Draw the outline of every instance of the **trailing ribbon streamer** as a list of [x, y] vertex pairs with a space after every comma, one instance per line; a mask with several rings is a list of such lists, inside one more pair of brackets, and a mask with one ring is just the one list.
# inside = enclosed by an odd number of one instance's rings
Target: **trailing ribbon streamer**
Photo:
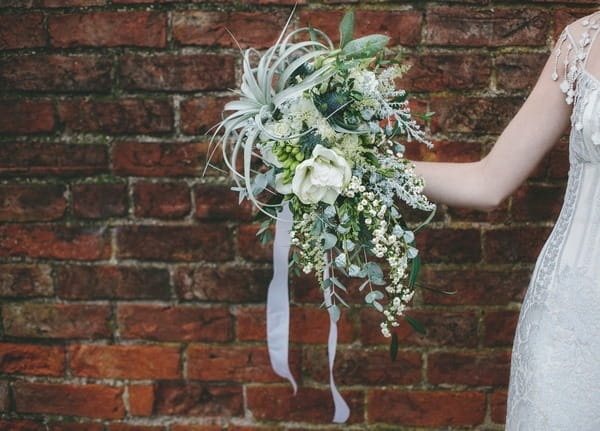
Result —
[[297, 389], [297, 384], [289, 368], [288, 354], [289, 340], [289, 317], [290, 313], [289, 306], [288, 279], [288, 258], [290, 246], [290, 231], [293, 225], [293, 217], [288, 203], [285, 203], [277, 218], [273, 251], [273, 278], [268, 288], [267, 301], [267, 344], [272, 367], [276, 374], [290, 381], [296, 395]]
[[[289, 321], [288, 260], [290, 245], [290, 238], [289, 233], [293, 225], [293, 216], [289, 208], [289, 204], [285, 203], [278, 215], [275, 230], [275, 236], [273, 248], [273, 278], [269, 286], [267, 297], [267, 344], [272, 367], [276, 374], [290, 381], [296, 395], [297, 391], [297, 384], [289, 368], [288, 350], [289, 346]], [[334, 413], [333, 422], [342, 423], [347, 421], [350, 411], [348, 406], [336, 387], [333, 375], [333, 368], [335, 359], [337, 340], [337, 323], [330, 314], [330, 327], [328, 339], [328, 357], [330, 381], [330, 386], [334, 403]], [[332, 303], [331, 299], [332, 293], [331, 287], [324, 290], [324, 299], [326, 307], [330, 307]], [[324, 279], [330, 278], [327, 262], [324, 271]]]
[[[328, 352], [329, 368], [330, 386], [334, 404], [334, 415], [333, 422], [340, 423], [346, 422], [350, 413], [349, 407], [339, 392], [335, 384], [333, 373], [337, 342], [337, 323], [334, 319], [330, 312], [330, 328], [328, 340]], [[324, 292], [324, 301], [327, 308], [329, 308], [332, 304], [331, 298], [333, 294], [331, 287], [327, 287]], [[325, 254], [324, 280], [329, 279], [329, 266], [327, 260], [327, 254]]]

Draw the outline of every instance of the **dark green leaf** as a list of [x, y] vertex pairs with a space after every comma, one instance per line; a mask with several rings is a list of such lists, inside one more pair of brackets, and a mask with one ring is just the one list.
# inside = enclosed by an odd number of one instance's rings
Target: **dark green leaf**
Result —
[[394, 361], [396, 360], [398, 352], [398, 338], [396, 332], [392, 333], [392, 337], [390, 345], [390, 352], [391, 360]]
[[407, 315], [404, 315], [405, 320], [412, 326], [415, 331], [421, 334], [425, 334], [425, 330], [424, 326], [413, 318]]
[[414, 288], [414, 286], [418, 277], [420, 270], [421, 264], [419, 255], [418, 255], [413, 259], [412, 263], [410, 276], [408, 285], [410, 289]]

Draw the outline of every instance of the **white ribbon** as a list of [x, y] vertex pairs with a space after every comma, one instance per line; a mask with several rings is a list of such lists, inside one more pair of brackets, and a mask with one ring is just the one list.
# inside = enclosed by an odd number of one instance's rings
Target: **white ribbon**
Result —
[[278, 214], [273, 249], [273, 278], [268, 288], [266, 317], [267, 329], [267, 343], [271, 364], [275, 373], [291, 382], [295, 395], [297, 391], [297, 384], [289, 368], [288, 356], [289, 338], [289, 315], [288, 270], [288, 258], [290, 246], [290, 231], [293, 225], [293, 217], [287, 202]]
[[[334, 415], [333, 422], [340, 423], [346, 422], [349, 417], [350, 412], [349, 407], [339, 392], [334, 381], [333, 371], [336, 352], [337, 340], [337, 323], [334, 319], [332, 313], [329, 313], [330, 317], [330, 327], [328, 339], [328, 358], [329, 366], [330, 386], [334, 404]], [[331, 287], [327, 287], [324, 292], [324, 300], [325, 304], [328, 309], [332, 304], [331, 298], [333, 294]], [[327, 256], [325, 253], [325, 263], [323, 277], [326, 281], [329, 277], [329, 268]]]
[[[297, 384], [289, 368], [288, 350], [289, 346], [289, 321], [288, 262], [290, 243], [289, 233], [293, 225], [293, 216], [289, 208], [289, 204], [285, 203], [278, 215], [275, 230], [275, 237], [273, 247], [273, 278], [269, 286], [267, 297], [267, 342], [270, 360], [274, 372], [280, 376], [289, 380], [293, 387], [295, 395], [297, 392]], [[340, 423], [346, 422], [350, 413], [349, 407], [339, 392], [335, 384], [333, 373], [337, 341], [337, 324], [330, 312], [330, 327], [328, 339], [328, 355], [330, 386], [334, 403], [334, 413], [333, 422]], [[324, 294], [325, 305], [329, 308], [332, 303], [331, 297], [333, 293], [331, 288], [326, 288]], [[324, 273], [324, 279], [329, 278], [328, 264], [326, 259]]]

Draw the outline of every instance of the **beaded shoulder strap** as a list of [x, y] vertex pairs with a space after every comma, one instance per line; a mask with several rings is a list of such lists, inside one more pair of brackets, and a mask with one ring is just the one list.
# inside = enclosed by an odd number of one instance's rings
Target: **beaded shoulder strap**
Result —
[[[563, 78], [560, 84], [561, 91], [566, 94], [566, 103], [570, 105], [574, 100], [576, 93], [575, 88], [578, 77], [584, 72], [591, 46], [599, 33], [600, 25], [600, 10], [591, 15], [572, 24], [583, 27], [579, 41], [573, 36], [568, 26], [564, 28], [556, 44], [554, 69], [552, 74], [552, 78], [555, 82], [561, 77]], [[559, 62], [562, 66], [562, 71], [559, 67]]]

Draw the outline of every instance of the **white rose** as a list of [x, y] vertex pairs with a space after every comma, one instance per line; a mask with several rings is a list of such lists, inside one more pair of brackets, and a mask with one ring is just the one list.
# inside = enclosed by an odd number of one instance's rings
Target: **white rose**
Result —
[[322, 201], [329, 204], [333, 204], [337, 197], [351, 178], [351, 168], [345, 159], [332, 150], [326, 148], [321, 145], [317, 145], [313, 150], [311, 159], [305, 160], [297, 166], [292, 182], [292, 190], [304, 204], [312, 204]]

